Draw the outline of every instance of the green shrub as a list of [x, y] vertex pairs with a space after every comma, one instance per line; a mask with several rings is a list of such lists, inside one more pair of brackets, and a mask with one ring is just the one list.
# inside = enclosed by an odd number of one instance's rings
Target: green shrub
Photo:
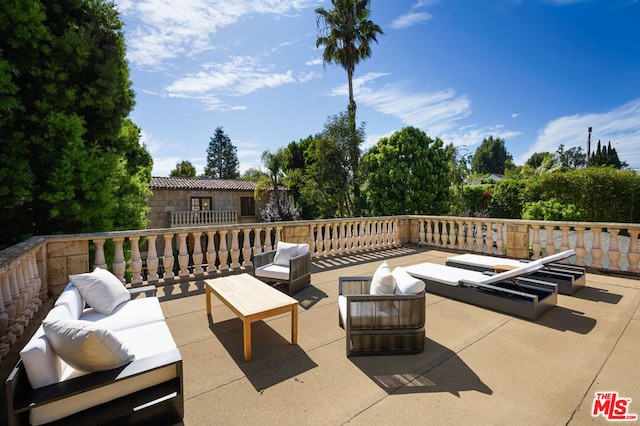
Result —
[[555, 199], [550, 200], [533, 202], [529, 202], [525, 204], [522, 215], [522, 218], [526, 220], [565, 221], [577, 221], [581, 220], [581, 216], [574, 204], [564, 204]]

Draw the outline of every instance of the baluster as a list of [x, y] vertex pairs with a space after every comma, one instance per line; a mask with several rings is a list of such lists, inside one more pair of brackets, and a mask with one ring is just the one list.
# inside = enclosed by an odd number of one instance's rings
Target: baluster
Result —
[[98, 267], [103, 269], [107, 269], [104, 250], [104, 246], [105, 240], [103, 239], [93, 240], [95, 248], [95, 252], [94, 267]]
[[261, 234], [262, 228], [258, 227], [254, 229], [254, 247], [253, 251], [254, 255], [256, 255], [262, 253], [261, 238]]
[[555, 240], [555, 234], [554, 236], [555, 231], [553, 226], [547, 226], [546, 225], [545, 230], [547, 236], [546, 251], [546, 256], [552, 255], [552, 254], [556, 253]]
[[216, 254], [215, 239], [216, 231], [207, 231], [207, 250], [206, 254], [207, 262], [207, 274], [211, 275], [216, 273], [217, 269], [215, 265], [216, 259]]
[[639, 233], [640, 235], [640, 230], [628, 230], [630, 237], [630, 242], [628, 251], [627, 256], [629, 263], [628, 272], [632, 272], [636, 273], [640, 271], [638, 265], [640, 258], [638, 239]]
[[620, 270], [619, 261], [621, 254], [619, 250], [618, 241], [617, 237], [620, 229], [608, 229], [610, 237], [610, 243], [608, 255], [610, 262], [609, 267], [608, 265], [608, 270], [618, 271]]
[[187, 239], [188, 233], [178, 233], [179, 245], [179, 250], [178, 259], [179, 271], [178, 273], [180, 278], [187, 277], [190, 275], [189, 268], [188, 270], [189, 257], [187, 243]]
[[158, 268], [159, 264], [159, 260], [157, 254], [156, 242], [157, 236], [155, 235], [151, 235], [147, 237], [148, 252], [147, 255], [147, 281], [150, 283], [155, 283], [159, 281]]
[[569, 226], [561, 226], [562, 233], [561, 250], [561, 251], [565, 251], [570, 249], [569, 240], [568, 238], [569, 234]]
[[338, 254], [340, 252], [340, 248], [339, 239], [341, 233], [340, 230], [340, 224], [334, 224], [333, 228], [332, 243], [332, 248], [331, 252], [334, 254]]
[[276, 226], [276, 241], [275, 245], [277, 248], [277, 244], [281, 241], [282, 237], [282, 233], [283, 227], [279, 226]]
[[39, 309], [43, 302], [42, 295], [40, 294], [42, 290], [42, 282], [39, 275], [37, 265], [37, 254], [35, 251], [30, 257], [28, 263], [30, 273], [31, 281], [33, 284], [34, 292], [35, 296], [34, 296], [37, 307], [36, 311]]
[[531, 227], [533, 228], [533, 232], [532, 251], [533, 251], [532, 260], [536, 260], [541, 258], [541, 252], [542, 246], [541, 248], [540, 231], [540, 225], [536, 224], [532, 224]]
[[[11, 346], [10, 337], [6, 335], [9, 328], [9, 316], [7, 310], [6, 312], [5, 303], [3, 297], [3, 292], [0, 288], [0, 360], [4, 358], [9, 352]], [[2, 282], [3, 278], [4, 277], [0, 277], [0, 286]]]
[[26, 278], [24, 272], [24, 268], [25, 264], [24, 260], [20, 261], [15, 269], [16, 275], [16, 282], [18, 286], [20, 296], [22, 300], [22, 312], [21, 317], [24, 322], [25, 327], [31, 318], [33, 317], [34, 313], [31, 308], [30, 303], [30, 294], [29, 289], [26, 282]]
[[324, 245], [323, 254], [326, 255], [330, 253], [330, 237], [331, 239], [330, 231], [330, 227], [328, 223], [324, 223]]
[[228, 257], [227, 240], [226, 242], [227, 236], [227, 230], [220, 230], [220, 244], [219, 248], [218, 257], [220, 261], [219, 270], [221, 271], [225, 271], [229, 269], [229, 265], [227, 263]]
[[603, 255], [601, 240], [601, 236], [602, 228], [591, 227], [593, 240], [591, 252], [592, 260], [591, 267], [601, 269], [603, 266], [601, 262]]
[[271, 235], [274, 228], [272, 227], [266, 227], [265, 230], [265, 242], [264, 251], [267, 252], [273, 250], [272, 241], [272, 235]]
[[433, 240], [432, 225], [433, 222], [429, 219], [428, 218], [425, 222], [426, 230], [426, 235], [425, 244], [427, 245], [431, 245]]
[[374, 221], [371, 221], [367, 222], [368, 226], [367, 225], [368, 243], [368, 248], [370, 248], [374, 247], [375, 241], [376, 231], [375, 226], [376, 228], [376, 222]]
[[231, 232], [232, 237], [231, 242], [231, 248], [230, 252], [231, 256], [231, 263], [230, 268], [235, 269], [240, 267], [239, 258], [240, 258], [239, 239], [239, 229], [232, 229]]
[[323, 232], [324, 226], [321, 224], [317, 224], [316, 241], [316, 245], [317, 255], [319, 256], [322, 254], [323, 250]]
[[454, 228], [453, 221], [449, 220], [446, 221], [447, 231], [447, 245], [445, 245], [449, 248], [453, 248], [455, 247], [454, 238]]
[[24, 319], [24, 307], [25, 309], [24, 300], [20, 293], [17, 281], [16, 272], [17, 265], [12, 265], [9, 274], [9, 279], [11, 291], [11, 297], [14, 303], [16, 308], [14, 316], [14, 322], [11, 327], [13, 332], [16, 336], [21, 336], [24, 330], [24, 326], [26, 323]]
[[247, 228], [243, 230], [243, 267], [252, 267], [253, 265], [251, 261], [251, 255], [252, 251], [250, 243], [250, 235], [251, 229]]
[[341, 222], [339, 226], [340, 234], [340, 238], [339, 242], [340, 248], [339, 252], [343, 253], [347, 252], [347, 246], [346, 248], [347, 241], [346, 230], [348, 226], [348, 222]]
[[131, 257], [130, 268], [132, 273], [131, 284], [132, 287], [141, 286], [143, 281], [142, 272], [142, 262], [139, 247], [139, 236], [133, 236], [128, 238], [131, 244]]
[[202, 251], [202, 245], [201, 240], [202, 232], [195, 232], [191, 234], [191, 235], [194, 240], [194, 248], [192, 257], [193, 261], [193, 271], [194, 275], [203, 275], [204, 273], [203, 265], [204, 255]]
[[576, 246], [574, 250], [576, 254], [576, 266], [585, 266], [585, 260], [586, 250], [584, 242], [584, 235], [585, 227], [573, 227], [576, 231]]
[[315, 225], [314, 224], [310, 224], [309, 226], [308, 237], [310, 248], [311, 257], [315, 257], [317, 255], [315, 250], [316, 246], [316, 240], [314, 234]]
[[173, 266], [174, 262], [173, 250], [173, 246], [172, 242], [173, 238], [173, 234], [164, 234], [163, 238], [164, 240], [163, 270], [164, 268], [163, 278], [166, 280], [174, 278]]
[[353, 222], [348, 222], [346, 223], [345, 236], [345, 250], [350, 253], [353, 249], [353, 232], [352, 227], [354, 226]]
[[426, 244], [425, 237], [425, 231], [424, 227], [425, 225], [425, 221], [420, 218], [417, 220], [418, 224], [418, 244], [421, 245]]
[[114, 275], [124, 284], [126, 283], [124, 273], [125, 275], [126, 265], [124, 255], [123, 245], [124, 241], [124, 237], [113, 238], [114, 246], [114, 259], [112, 267]]
[[8, 320], [7, 329], [3, 335], [3, 339], [9, 342], [10, 345], [16, 341], [17, 335], [13, 328], [16, 316], [17, 318], [18, 307], [13, 299], [12, 295], [10, 279], [10, 271], [4, 273], [0, 280], [3, 301], [4, 305], [4, 311], [6, 312]]

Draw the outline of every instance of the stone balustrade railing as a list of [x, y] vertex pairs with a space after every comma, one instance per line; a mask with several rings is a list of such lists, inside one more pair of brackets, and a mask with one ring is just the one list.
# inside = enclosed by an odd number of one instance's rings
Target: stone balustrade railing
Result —
[[574, 249], [576, 253], [574, 264], [587, 267], [592, 270], [622, 271], [636, 274], [640, 272], [638, 265], [640, 258], [638, 239], [640, 232], [640, 224], [596, 223], [553, 221], [528, 221], [487, 218], [431, 217], [415, 217], [418, 224], [418, 244], [492, 255], [504, 255], [518, 258], [535, 259], [561, 251]]
[[209, 225], [238, 223], [238, 216], [237, 211], [203, 210], [191, 211], [176, 211], [170, 212], [171, 218], [171, 227], [205, 226]]
[[395, 216], [389, 217], [337, 219], [330, 220], [200, 226], [101, 233], [35, 237], [0, 252], [0, 359], [4, 357], [44, 301], [50, 297], [57, 297], [66, 285], [70, 274], [87, 272], [96, 267], [108, 268], [125, 284], [132, 287], [207, 278], [252, 268], [252, 255], [274, 249], [279, 241], [309, 244], [313, 257], [356, 254], [363, 251], [389, 248], [408, 243], [424, 245], [442, 249], [535, 259], [554, 252], [572, 248], [576, 250], [575, 264], [588, 266], [591, 270], [618, 271], [640, 275], [638, 243], [640, 224], [523, 221], [515, 220], [422, 216]]

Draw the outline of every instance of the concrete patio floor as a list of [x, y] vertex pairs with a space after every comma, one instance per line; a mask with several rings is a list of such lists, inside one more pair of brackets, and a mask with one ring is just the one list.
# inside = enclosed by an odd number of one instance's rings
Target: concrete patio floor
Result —
[[[443, 263], [451, 253], [414, 247], [405, 247], [388, 250], [313, 259], [311, 286], [293, 296], [299, 301], [298, 345], [290, 345], [291, 315], [281, 315], [253, 324], [253, 361], [243, 362], [242, 324], [228, 308], [213, 296], [211, 318], [206, 315], [203, 282], [160, 287], [157, 292], [168, 324], [184, 359], [185, 413], [183, 425], [308, 424], [328, 425], [415, 424], [513, 424], [558, 425], [607, 424], [605, 417], [592, 417], [591, 413], [595, 392], [617, 391], [621, 398], [631, 398], [628, 414], [640, 414], [640, 375], [638, 342], [640, 338], [640, 280], [588, 273], [586, 286], [573, 296], [559, 295], [558, 306], [533, 322], [429, 294], [426, 298], [426, 346], [423, 354], [402, 356], [345, 357], [345, 332], [338, 325], [338, 276], [370, 276], [384, 259], [392, 268], [424, 262]], [[3, 360], [3, 374], [16, 361], [9, 358]]]

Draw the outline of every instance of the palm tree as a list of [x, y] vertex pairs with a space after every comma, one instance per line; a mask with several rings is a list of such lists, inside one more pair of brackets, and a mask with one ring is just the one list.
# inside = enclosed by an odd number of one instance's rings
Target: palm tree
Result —
[[355, 129], [355, 119], [356, 105], [353, 94], [353, 75], [355, 67], [360, 61], [371, 56], [370, 42], [374, 40], [377, 44], [377, 34], [384, 34], [381, 28], [368, 19], [370, 15], [369, 4], [370, 0], [332, 0], [333, 10], [328, 11], [323, 8], [314, 9], [318, 15], [317, 22], [319, 33], [316, 43], [316, 47], [324, 46], [323, 59], [324, 64], [334, 63], [338, 64], [346, 70], [348, 75], [349, 99], [348, 109], [353, 121], [353, 125]]

